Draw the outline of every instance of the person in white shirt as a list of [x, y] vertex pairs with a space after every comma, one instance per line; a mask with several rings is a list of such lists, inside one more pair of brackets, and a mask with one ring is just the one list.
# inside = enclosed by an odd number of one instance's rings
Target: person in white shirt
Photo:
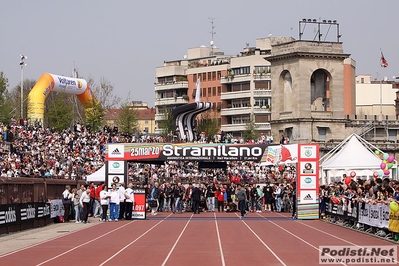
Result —
[[117, 189], [116, 188], [116, 184], [112, 184], [112, 188], [109, 195], [111, 196], [110, 199], [110, 220], [108, 221], [114, 221], [112, 220], [118, 221], [119, 205], [120, 200], [119, 197], [119, 193]]
[[68, 185], [67, 184], [64, 191], [62, 194], [62, 201], [64, 208], [64, 214], [63, 218], [64, 222], [69, 222], [69, 213], [72, 202], [73, 196], [71, 192], [70, 193], [71, 187]]
[[123, 219], [124, 218], [125, 210], [125, 205], [126, 200], [125, 193], [125, 184], [126, 183], [122, 182], [120, 187], [118, 188], [119, 196], [119, 219]]
[[133, 184], [129, 182], [128, 187], [125, 192], [126, 201], [125, 204], [125, 219], [127, 220], [131, 220], [132, 212], [134, 204], [134, 199]]
[[82, 222], [84, 223], [88, 223], [88, 217], [90, 209], [90, 189], [87, 189], [82, 195], [80, 198], [80, 204], [81, 204], [83, 209]]
[[100, 221], [101, 221], [105, 222], [107, 219], [107, 214], [109, 202], [110, 197], [111, 197], [108, 192], [108, 187], [105, 185], [103, 185], [102, 190], [100, 193], [100, 203], [102, 208], [102, 212]]

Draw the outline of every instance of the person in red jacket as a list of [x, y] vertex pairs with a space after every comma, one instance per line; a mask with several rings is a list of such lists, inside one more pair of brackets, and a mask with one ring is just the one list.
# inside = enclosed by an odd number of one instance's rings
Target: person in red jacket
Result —
[[219, 186], [221, 187], [218, 187], [215, 193], [215, 196], [218, 202], [218, 212], [220, 212], [220, 210], [224, 211], [224, 190], [222, 185]]
[[95, 195], [95, 189], [94, 182], [91, 182], [89, 187], [90, 191], [90, 198], [89, 211], [89, 215], [87, 216], [93, 216], [94, 204], [96, 196]]

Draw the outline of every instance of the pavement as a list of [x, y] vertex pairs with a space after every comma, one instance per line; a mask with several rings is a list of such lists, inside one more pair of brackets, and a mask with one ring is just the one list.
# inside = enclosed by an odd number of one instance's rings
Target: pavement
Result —
[[2, 243], [0, 246], [0, 256], [18, 250], [42, 243], [50, 239], [58, 238], [64, 235], [90, 227], [100, 223], [99, 218], [95, 218], [89, 217], [89, 223], [75, 223], [75, 221], [71, 221], [67, 223], [58, 223], [52, 224], [45, 226], [12, 233], [5, 235], [0, 235], [0, 243]]

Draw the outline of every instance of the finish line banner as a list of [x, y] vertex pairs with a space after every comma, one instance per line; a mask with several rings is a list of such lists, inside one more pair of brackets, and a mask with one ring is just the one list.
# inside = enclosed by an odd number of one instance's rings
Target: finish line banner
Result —
[[173, 144], [159, 143], [126, 143], [122, 144], [108, 144], [106, 150], [106, 160], [148, 161], [190, 160], [197, 161], [260, 161], [266, 150], [268, 144], [234, 144], [212, 143], [208, 144], [186, 143]]

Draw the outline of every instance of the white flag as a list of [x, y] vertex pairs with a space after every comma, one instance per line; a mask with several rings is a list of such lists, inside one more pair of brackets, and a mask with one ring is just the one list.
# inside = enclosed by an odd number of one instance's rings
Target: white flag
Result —
[[200, 102], [201, 89], [200, 86], [200, 78], [198, 78], [196, 84], [196, 91], [195, 102]]

